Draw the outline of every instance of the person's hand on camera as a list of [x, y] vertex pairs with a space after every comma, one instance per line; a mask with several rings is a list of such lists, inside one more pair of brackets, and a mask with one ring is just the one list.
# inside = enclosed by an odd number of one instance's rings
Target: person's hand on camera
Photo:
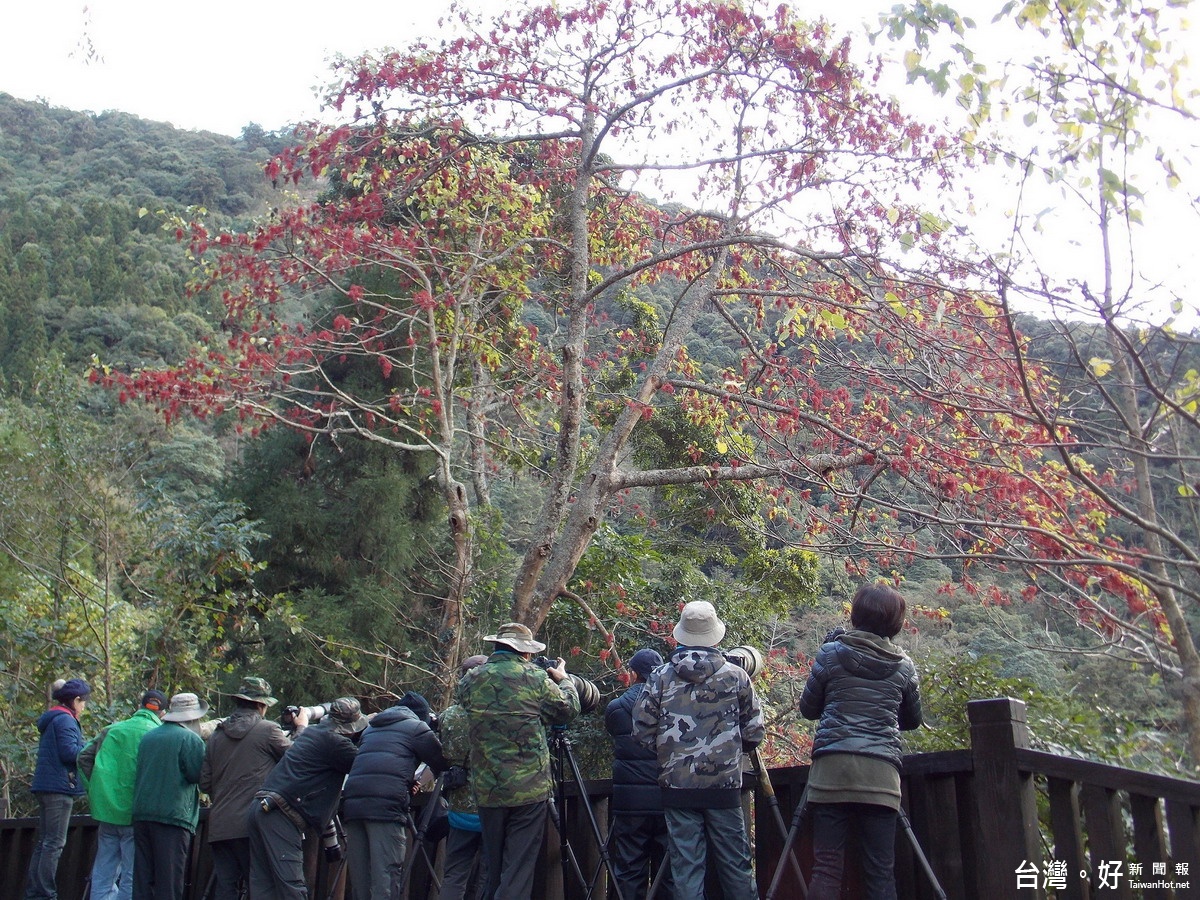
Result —
[[303, 729], [309, 725], [309, 715], [308, 708], [303, 706], [293, 715], [293, 727], [297, 732]]
[[841, 626], [837, 626], [829, 631], [825, 636], [822, 643], [829, 643], [834, 641], [839, 637], [847, 633], [845, 628]]
[[557, 683], [562, 681], [567, 677], [566, 664], [566, 660], [560, 657], [555, 660], [555, 665], [546, 669], [547, 675]]

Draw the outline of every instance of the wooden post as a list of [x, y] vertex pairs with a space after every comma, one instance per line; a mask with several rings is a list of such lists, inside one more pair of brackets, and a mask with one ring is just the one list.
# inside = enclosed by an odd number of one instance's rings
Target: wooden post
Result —
[[[1012, 898], [1044, 898], [1041, 885], [1042, 854], [1039, 841], [1035, 788], [1031, 777], [1022, 773], [1017, 766], [1015, 750], [1029, 748], [1029, 735], [1024, 702], [1011, 698], [969, 701], [968, 707], [978, 818], [976, 825], [980, 858], [976, 896], [982, 900], [1008, 900]], [[1021, 885], [1028, 885], [1017, 891], [1019, 869], [1029, 873], [1031, 865], [1038, 872], [1036, 878], [1027, 875]]]

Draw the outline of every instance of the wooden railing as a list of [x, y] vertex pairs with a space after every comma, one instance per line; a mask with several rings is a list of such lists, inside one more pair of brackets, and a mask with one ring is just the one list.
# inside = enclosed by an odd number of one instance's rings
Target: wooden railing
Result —
[[[972, 701], [968, 706], [971, 729], [971, 749], [905, 757], [903, 771], [903, 805], [912, 830], [897, 830], [897, 883], [900, 898], [935, 900], [939, 895], [924, 865], [950, 900], [1031, 898], [1183, 900], [1200, 894], [1200, 784], [1031, 750], [1023, 702], [1003, 699]], [[802, 896], [794, 871], [780, 856], [807, 778], [807, 766], [771, 770], [771, 793], [749, 777], [745, 803], [753, 816], [756, 874], [764, 898], [781, 864], [776, 900], [793, 900]], [[602, 859], [587, 812], [592, 809], [602, 829], [607, 825], [608, 781], [586, 782], [587, 806], [579, 801], [581, 785], [565, 785], [566, 848], [586, 874], [601, 873], [593, 897], [605, 897]], [[0, 820], [0, 900], [19, 900], [36, 823], [33, 819]], [[61, 862], [59, 883], [61, 900], [82, 900], [94, 845], [94, 827], [87, 817], [77, 816]], [[554, 900], [586, 896], [562, 861], [564, 845], [554, 828], [549, 826], [538, 868], [536, 898]], [[310, 894], [316, 900], [342, 900], [344, 872], [330, 871], [315, 846], [308, 847]], [[194, 843], [187, 900], [202, 900], [210, 869], [202, 832]], [[811, 837], [804, 817], [793, 846], [803, 879], [811, 875]], [[408, 900], [432, 896], [430, 872], [417, 865]], [[850, 865], [847, 896], [857, 896], [858, 873]], [[707, 893], [711, 900], [722, 897], [715, 883]]]

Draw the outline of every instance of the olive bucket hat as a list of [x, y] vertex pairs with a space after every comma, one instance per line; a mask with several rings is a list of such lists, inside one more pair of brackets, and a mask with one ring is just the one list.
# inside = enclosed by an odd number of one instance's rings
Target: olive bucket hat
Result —
[[241, 682], [236, 693], [232, 694], [233, 698], [264, 704], [268, 707], [273, 707], [279, 701], [271, 695], [271, 686], [266, 680], [258, 677], [244, 677]]

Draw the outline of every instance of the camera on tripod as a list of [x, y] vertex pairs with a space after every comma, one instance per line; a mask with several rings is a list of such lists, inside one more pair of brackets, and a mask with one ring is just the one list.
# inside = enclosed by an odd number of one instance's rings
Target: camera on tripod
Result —
[[764, 668], [764, 658], [762, 654], [757, 648], [747, 645], [742, 645], [723, 652], [724, 657], [731, 663], [743, 669], [748, 675], [752, 679]]
[[[586, 715], [596, 708], [600, 702], [601, 696], [599, 688], [592, 682], [572, 673], [567, 674], [575, 686], [580, 700], [580, 715]], [[543, 655], [533, 657], [532, 662], [544, 670], [548, 670], [555, 667], [556, 660]]]

